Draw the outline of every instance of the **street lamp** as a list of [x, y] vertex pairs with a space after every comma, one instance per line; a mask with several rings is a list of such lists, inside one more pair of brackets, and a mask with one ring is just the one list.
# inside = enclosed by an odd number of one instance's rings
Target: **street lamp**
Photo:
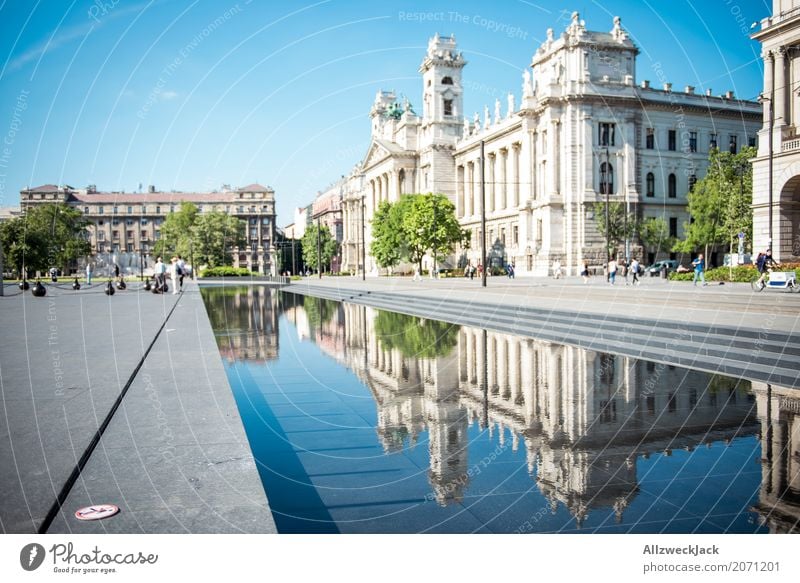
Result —
[[362, 272], [362, 281], [365, 281], [366, 270], [365, 249], [365, 195], [362, 189], [361, 204], [361, 250]]
[[[773, 83], [771, 89], [771, 96], [769, 97], [763, 94], [759, 96], [758, 100], [762, 105], [767, 101], [769, 108], [768, 145], [768, 244], [767, 248], [771, 249], [773, 241], [773, 157], [774, 159], [773, 144], [774, 110], [774, 94], [775, 90], [774, 83], [774, 70], [773, 71]], [[770, 65], [774, 68], [774, 60]]]

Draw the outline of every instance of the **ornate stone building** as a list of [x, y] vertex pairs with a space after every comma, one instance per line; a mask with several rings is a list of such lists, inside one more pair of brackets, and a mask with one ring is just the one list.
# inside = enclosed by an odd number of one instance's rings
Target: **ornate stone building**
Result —
[[276, 275], [275, 224], [275, 194], [273, 188], [252, 184], [239, 189], [205, 193], [161, 192], [150, 186], [147, 193], [98, 192], [93, 185], [80, 190], [67, 186], [47, 185], [21, 190], [21, 208], [32, 205], [62, 202], [82, 211], [90, 223], [88, 235], [93, 254], [149, 254], [155, 242], [161, 238], [160, 226], [168, 214], [178, 209], [183, 201], [193, 202], [200, 212], [218, 211], [237, 217], [245, 223], [247, 245], [243, 248], [235, 248], [230, 251], [234, 265], [248, 268], [259, 273]]
[[433, 36], [421, 66], [423, 90], [421, 116], [392, 92], [379, 91], [370, 113], [372, 138], [366, 157], [349, 173], [343, 203], [344, 251], [343, 270], [358, 271], [361, 240], [361, 207], [363, 203], [368, 274], [379, 272], [369, 254], [372, 215], [381, 200], [395, 201], [402, 193], [435, 192], [446, 194], [455, 205], [461, 225], [472, 234], [470, 249], [458, 249], [453, 263], [478, 262], [480, 254], [481, 143], [485, 152], [484, 170], [487, 222], [487, 247], [493, 265], [515, 262], [518, 274], [545, 274], [556, 258], [573, 274], [585, 260], [597, 265], [605, 262], [604, 243], [593, 208], [596, 201], [605, 201], [606, 186], [610, 202], [619, 201], [640, 218], [663, 217], [672, 236], [682, 237], [684, 223], [689, 221], [686, 194], [704, 173], [710, 148], [735, 150], [755, 143], [762, 116], [760, 103], [735, 99], [732, 92], [713, 97], [710, 89], [699, 95], [691, 85], [675, 92], [657, 64], [652, 70], [661, 87], [635, 79], [638, 50], [616, 17], [609, 32], [590, 32], [575, 12], [570, 23], [559, 36], [551, 29], [533, 57], [530, 69], [525, 69], [521, 100], [509, 93], [505, 105], [498, 101], [470, 119], [463, 110], [462, 70], [466, 64], [453, 37]]
[[761, 21], [761, 29], [751, 37], [762, 43], [762, 56], [764, 60], [763, 126], [759, 132], [759, 152], [753, 164], [754, 194], [753, 198], [754, 216], [754, 236], [757, 252], [772, 245], [774, 258], [779, 261], [800, 261], [800, 94], [797, 87], [800, 79], [800, 0], [773, 0], [773, 15]]

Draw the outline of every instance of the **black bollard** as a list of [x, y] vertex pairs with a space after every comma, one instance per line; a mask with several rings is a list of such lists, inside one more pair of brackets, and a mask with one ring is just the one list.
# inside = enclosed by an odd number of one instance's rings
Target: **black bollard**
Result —
[[76, 277], [72, 285], [72, 289], [78, 291], [76, 290], [80, 290], [81, 285], [80, 284], [77, 277]]
[[57, 275], [56, 277], [55, 275], [51, 277], [51, 280], [53, 283], [57, 283], [58, 281]]
[[31, 290], [33, 296], [38, 297], [44, 297], [46, 294], [46, 289], [38, 279]]
[[28, 281], [23, 279], [23, 281], [19, 283], [19, 289], [25, 291], [27, 291], [29, 288], [30, 287]]
[[125, 290], [127, 286], [126, 285], [123, 279], [117, 282], [117, 289], [121, 290]]
[[110, 296], [114, 295], [115, 291], [114, 287], [111, 281], [108, 281], [105, 287], [105, 294]]
[[151, 286], [149, 278], [145, 281], [144, 289], [145, 291], [149, 291], [151, 290]]

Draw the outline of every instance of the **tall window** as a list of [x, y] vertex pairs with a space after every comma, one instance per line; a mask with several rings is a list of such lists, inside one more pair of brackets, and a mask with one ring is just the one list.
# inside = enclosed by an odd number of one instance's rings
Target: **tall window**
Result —
[[676, 151], [676, 130], [669, 130], [668, 133], [668, 150], [671, 151]]
[[676, 178], [675, 174], [670, 174], [668, 178], [668, 198], [676, 198], [677, 194], [676, 182]]
[[600, 194], [614, 194], [614, 187], [613, 166], [609, 163], [603, 162], [600, 167], [600, 177], [599, 190]]
[[446, 76], [442, 78], [441, 84], [444, 85], [453, 85], [453, 81], [451, 77], [447, 76]]
[[669, 237], [678, 237], [678, 219], [675, 217], [670, 217], [669, 222]]
[[447, 116], [452, 116], [453, 114], [453, 100], [449, 99], [444, 99], [444, 115]]
[[757, 141], [756, 136], [750, 136], [748, 139], [748, 146], [751, 147], [756, 147]]
[[655, 197], [655, 178], [654, 173], [651, 172], [646, 175], [646, 197]]
[[133, 212], [133, 208], [132, 206], [128, 206], [127, 208], [127, 212], [128, 214], [132, 214]]
[[655, 149], [655, 132], [654, 128], [646, 128], [646, 143], [645, 145], [646, 149]]
[[689, 135], [689, 151], [692, 152], [697, 152], [697, 133], [696, 131], [692, 131]]
[[516, 246], [517, 245], [519, 244], [519, 229], [517, 225], [513, 225], [512, 238], [512, 245]]
[[729, 150], [731, 154], [736, 154], [737, 152], [737, 136], [733, 134], [729, 136]]
[[717, 133], [711, 133], [710, 135], [709, 148], [712, 149], [717, 148], [718, 146]]
[[604, 146], [615, 146], [615, 124], [611, 123], [606, 123], [604, 122], [599, 124], [599, 145]]

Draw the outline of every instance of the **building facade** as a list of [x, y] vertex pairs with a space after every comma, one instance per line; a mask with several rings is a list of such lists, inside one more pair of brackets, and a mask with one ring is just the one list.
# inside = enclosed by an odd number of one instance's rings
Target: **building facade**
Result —
[[[420, 68], [423, 86], [421, 114], [417, 114], [407, 100], [401, 102], [393, 92], [379, 91], [371, 109], [371, 144], [363, 160], [351, 170], [343, 199], [343, 271], [360, 271], [359, 253], [363, 225], [367, 274], [380, 272], [369, 254], [372, 216], [381, 200], [395, 201], [404, 193], [438, 192], [447, 195], [455, 205], [459, 222], [472, 235], [469, 248], [457, 250], [452, 262], [460, 266], [481, 261], [481, 176], [483, 172], [487, 226], [487, 251], [493, 266], [514, 263], [518, 274], [545, 275], [555, 259], [570, 273], [576, 273], [585, 260], [594, 265], [605, 264], [605, 243], [595, 215], [595, 202], [621, 202], [630, 214], [642, 219], [663, 217], [672, 236], [682, 237], [688, 216], [686, 194], [705, 173], [709, 151], [713, 148], [736, 150], [755, 143], [762, 118], [762, 106], [756, 102], [736, 99], [731, 91], [716, 97], [709, 90], [699, 95], [691, 85], [675, 92], [658, 67], [653, 68], [661, 87], [636, 79], [637, 48], [616, 17], [609, 32], [591, 32], [575, 12], [568, 27], [557, 37], [551, 28], [524, 75], [520, 100], [510, 92], [504, 105], [500, 101], [469, 118], [463, 110], [462, 70], [466, 64], [453, 37], [433, 36]], [[628, 255], [642, 252], [631, 240]], [[638, 256], [647, 262], [654, 257]]]
[[83, 189], [75, 189], [69, 186], [46, 185], [22, 190], [20, 196], [22, 209], [39, 204], [65, 203], [81, 211], [89, 221], [88, 236], [93, 254], [150, 254], [156, 242], [161, 239], [161, 226], [166, 216], [180, 208], [183, 201], [195, 203], [199, 213], [217, 211], [237, 217], [246, 225], [246, 245], [242, 248], [236, 247], [230, 251], [234, 266], [248, 268], [259, 273], [276, 275], [275, 224], [275, 194], [273, 188], [252, 184], [239, 189], [205, 193], [161, 192], [150, 186], [147, 193], [98, 192], [93, 185]]
[[753, 162], [753, 181], [754, 235], [757, 252], [772, 246], [774, 258], [779, 261], [800, 261], [800, 95], [796, 89], [800, 79], [800, 0], [773, 0], [773, 15], [761, 21], [761, 29], [751, 37], [762, 43], [762, 56], [764, 60], [763, 124], [760, 132], [758, 156]]

